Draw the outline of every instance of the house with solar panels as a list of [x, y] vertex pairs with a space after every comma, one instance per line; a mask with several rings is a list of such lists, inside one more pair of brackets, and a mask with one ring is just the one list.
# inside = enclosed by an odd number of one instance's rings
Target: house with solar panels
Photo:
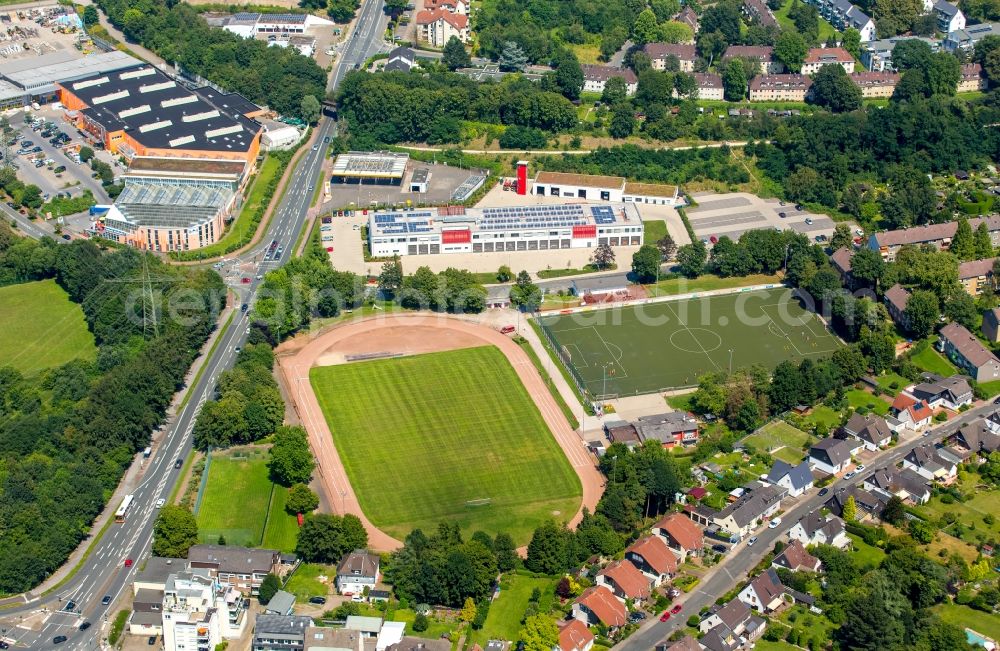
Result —
[[511, 251], [542, 251], [562, 249], [593, 248], [605, 243], [611, 246], [640, 246], [643, 242], [643, 224], [637, 208], [632, 203], [602, 204], [555, 204], [483, 208], [468, 208], [457, 206], [409, 211], [377, 211], [369, 214], [368, 234], [371, 254], [376, 257], [449, 253], [487, 253]]

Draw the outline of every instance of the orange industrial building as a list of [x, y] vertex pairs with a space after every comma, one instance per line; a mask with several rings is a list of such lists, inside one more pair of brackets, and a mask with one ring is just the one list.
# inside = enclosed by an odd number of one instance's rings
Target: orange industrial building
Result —
[[146, 63], [58, 84], [59, 97], [70, 120], [102, 147], [141, 169], [125, 174], [125, 188], [114, 205], [95, 225], [95, 231], [103, 237], [153, 251], [182, 251], [200, 248], [216, 242], [224, 233], [225, 225], [240, 202], [240, 192], [256, 165], [263, 128], [255, 119], [265, 111], [239, 94], [226, 94], [209, 87], [191, 88]]

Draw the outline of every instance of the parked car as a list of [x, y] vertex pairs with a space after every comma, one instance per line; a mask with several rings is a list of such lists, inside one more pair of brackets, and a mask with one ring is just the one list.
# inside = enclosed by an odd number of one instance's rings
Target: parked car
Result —
[[662, 615], [660, 617], [660, 622], [665, 622], [669, 620], [672, 614], [668, 611], [664, 611]]
[[154, 646], [156, 643], [156, 636], [150, 636], [147, 641], [148, 646]]
[[723, 554], [728, 552], [728, 547], [722, 544], [717, 544], [712, 546], [713, 550], [719, 553], [723, 553]]
[[324, 605], [327, 601], [325, 597], [319, 596], [314, 596], [309, 598], [309, 603], [319, 605]]
[[768, 524], [768, 528], [773, 529], [777, 528], [781, 523], [781, 518], [779, 517], [775, 517], [775, 518], [771, 520]]
[[859, 473], [865, 470], [865, 468], [864, 464], [858, 464], [855, 470], [855, 473]]
[[809, 225], [813, 224], [813, 222], [812, 218], [806, 218], [805, 221], [806, 224]]
[[822, 488], [817, 495], [821, 497], [826, 495], [830, 492], [828, 488]]
[[670, 611], [672, 614], [676, 614], [682, 611], [682, 604], [677, 604], [672, 607]]
[[845, 474], [844, 479], [847, 480], [848, 480], [855, 476], [856, 472], [852, 471]]
[[758, 539], [756, 536], [753, 536], [748, 539], [747, 544], [748, 546], [752, 546], [756, 543]]

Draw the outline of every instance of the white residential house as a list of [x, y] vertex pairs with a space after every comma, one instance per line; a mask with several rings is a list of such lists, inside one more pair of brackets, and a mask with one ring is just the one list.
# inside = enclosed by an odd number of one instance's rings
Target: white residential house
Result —
[[903, 458], [903, 467], [912, 470], [922, 477], [941, 483], [948, 484], [954, 481], [957, 476], [957, 461], [943, 449], [936, 448], [933, 444], [927, 443], [913, 449]]
[[887, 499], [895, 496], [911, 504], [925, 504], [929, 501], [931, 494], [928, 479], [905, 467], [901, 469], [892, 467], [879, 469], [866, 477], [863, 482], [863, 489], [872, 493], [884, 495]]
[[781, 606], [785, 601], [786, 588], [781, 582], [773, 568], [769, 568], [756, 577], [739, 592], [738, 599], [750, 608], [762, 613], [772, 612]]
[[945, 0], [936, 0], [933, 5], [933, 13], [937, 19], [939, 31], [947, 33], [965, 29], [966, 25], [966, 20], [964, 15], [960, 9], [955, 5], [950, 3]]
[[926, 401], [918, 400], [902, 391], [894, 400], [890, 410], [894, 418], [899, 424], [899, 429], [905, 427], [915, 431], [920, 431], [930, 425], [933, 415], [933, 411]]
[[371, 554], [364, 550], [356, 550], [344, 556], [337, 568], [336, 586], [339, 593], [343, 595], [361, 594], [366, 588], [370, 590], [374, 588], [379, 579], [379, 571], [380, 559], [377, 555]]
[[965, 405], [971, 405], [974, 399], [973, 391], [967, 377], [960, 375], [954, 375], [947, 378], [941, 378], [933, 375], [928, 381], [915, 385], [906, 392], [919, 401], [925, 401], [932, 410], [942, 407], [956, 411]]
[[791, 540], [797, 540], [804, 545], [830, 545], [843, 549], [847, 547], [850, 541], [846, 533], [846, 526], [843, 520], [835, 515], [824, 514], [820, 508], [803, 517], [790, 528], [788, 535]]
[[248, 620], [248, 601], [239, 590], [219, 583], [207, 576], [207, 572], [181, 572], [167, 577], [164, 589], [162, 612], [163, 645], [165, 649], [180, 649], [213, 648], [225, 639], [237, 639], [244, 633]]
[[811, 467], [827, 474], [838, 474], [852, 464], [852, 456], [862, 449], [863, 445], [858, 441], [830, 437], [821, 440], [810, 448], [808, 459]]
[[584, 92], [603, 93], [606, 85], [609, 80], [616, 77], [624, 80], [626, 87], [626, 94], [631, 97], [637, 90], [637, 78], [634, 72], [627, 68], [623, 69], [610, 66], [586, 64], [582, 64], [581, 68], [584, 76]]
[[468, 16], [450, 12], [442, 9], [430, 10], [424, 10], [417, 13], [416, 18], [419, 39], [434, 47], [443, 48], [452, 36], [456, 37], [463, 43], [468, 43], [470, 36], [468, 22]]
[[876, 451], [889, 445], [891, 441], [892, 433], [886, 421], [882, 417], [871, 414], [863, 415], [855, 412], [845, 425], [841, 428], [844, 433], [858, 440], [866, 450]]
[[803, 460], [799, 465], [793, 466], [776, 458], [767, 479], [768, 482], [786, 489], [789, 496], [798, 497], [813, 487], [814, 482], [808, 461]]

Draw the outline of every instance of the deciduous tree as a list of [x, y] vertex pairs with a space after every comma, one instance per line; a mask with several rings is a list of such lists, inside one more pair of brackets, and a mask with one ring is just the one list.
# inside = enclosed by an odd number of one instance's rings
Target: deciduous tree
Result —
[[198, 532], [197, 523], [191, 511], [183, 507], [175, 505], [166, 505], [160, 509], [154, 528], [154, 537], [152, 545], [153, 554], [160, 557], [179, 558], [186, 558], [190, 547], [198, 543]]
[[319, 505], [319, 498], [306, 484], [298, 483], [292, 486], [288, 491], [288, 496], [286, 502], [286, 510], [292, 514], [307, 514], [313, 512]]
[[656, 279], [661, 261], [661, 254], [657, 247], [650, 244], [645, 244], [633, 255], [632, 262], [632, 272], [637, 282], [642, 283], [649, 283]]
[[273, 444], [269, 451], [269, 458], [268, 466], [272, 480], [284, 486], [290, 486], [297, 483], [307, 483], [310, 479], [315, 466], [315, 460], [309, 446], [306, 430], [298, 426], [282, 426], [275, 432]]

